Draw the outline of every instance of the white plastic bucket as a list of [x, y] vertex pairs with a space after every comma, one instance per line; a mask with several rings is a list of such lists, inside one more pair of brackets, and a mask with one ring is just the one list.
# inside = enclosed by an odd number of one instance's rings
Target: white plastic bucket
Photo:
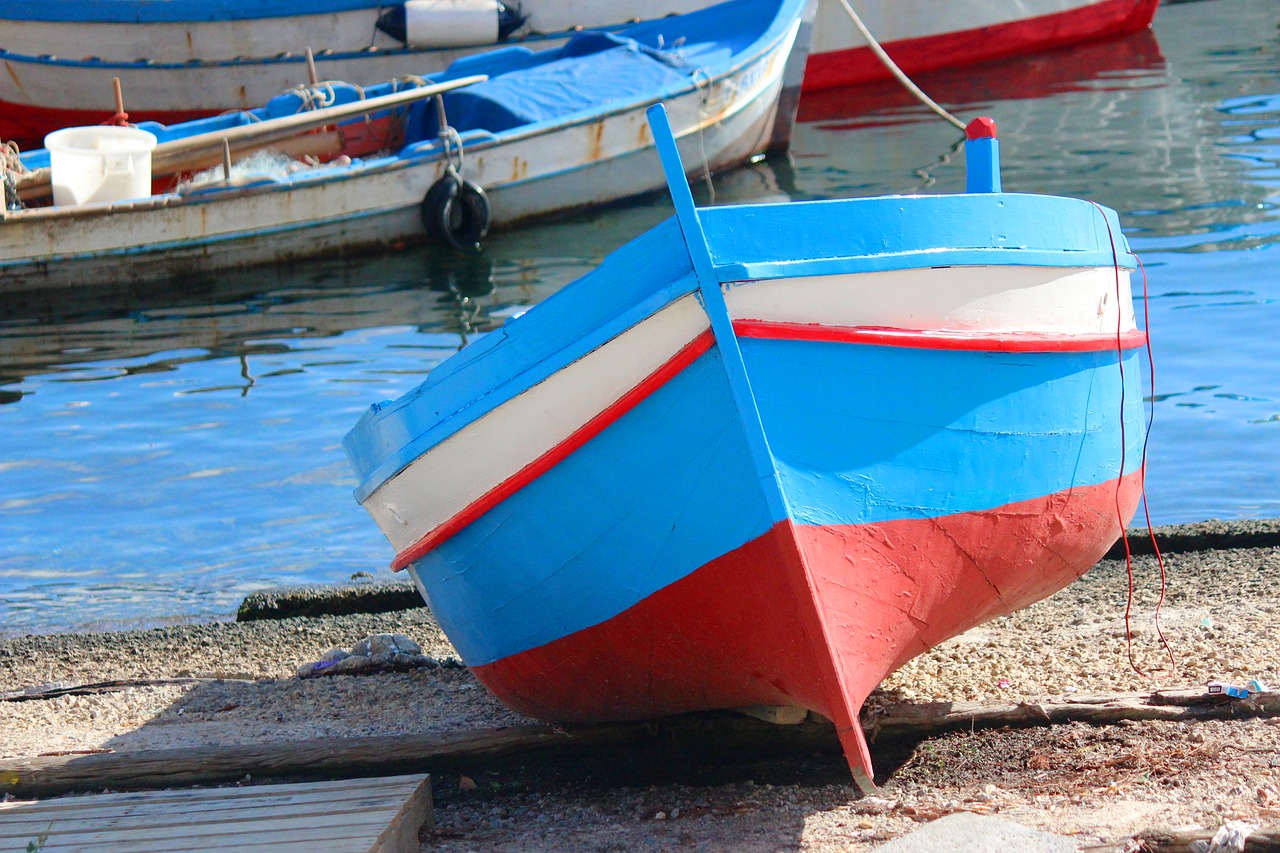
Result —
[[49, 153], [54, 205], [70, 206], [147, 197], [151, 195], [151, 152], [158, 142], [154, 134], [131, 127], [103, 126], [63, 128], [46, 136], [44, 142]]
[[406, 44], [412, 47], [436, 48], [496, 44], [499, 37], [500, 6], [498, 0], [407, 0], [404, 4], [406, 23]]

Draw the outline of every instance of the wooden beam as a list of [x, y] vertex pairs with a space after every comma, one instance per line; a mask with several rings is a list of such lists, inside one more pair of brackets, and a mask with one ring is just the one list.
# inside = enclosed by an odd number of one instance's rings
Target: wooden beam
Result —
[[74, 850], [84, 853], [115, 853], [119, 851], [155, 851], [201, 853], [212, 850], [306, 850], [310, 853], [418, 853], [418, 831], [432, 816], [430, 778], [421, 774], [407, 776], [299, 784], [261, 785], [167, 792], [101, 794], [33, 802], [0, 803], [0, 849], [16, 851], [25, 849]]
[[[235, 153], [242, 159], [258, 151], [270, 149], [294, 159], [305, 157], [331, 157], [342, 152], [343, 140], [340, 130], [324, 130], [316, 132], [310, 132], [290, 138], [240, 146]], [[224, 162], [224, 151], [209, 148], [196, 150], [182, 157], [175, 157], [158, 169], [152, 168], [152, 178], [208, 169]], [[28, 181], [19, 191], [19, 197], [25, 204], [50, 196], [52, 189], [49, 169], [45, 168], [29, 174], [23, 177], [38, 175], [40, 180]]]
[[1109, 696], [1081, 696], [1045, 702], [1022, 702], [1011, 704], [994, 704], [973, 702], [899, 703], [883, 706], [883, 710], [864, 711], [862, 719], [869, 738], [915, 738], [949, 731], [982, 728], [1044, 726], [1077, 722], [1104, 725], [1129, 720], [1186, 721], [1280, 716], [1280, 692], [1255, 694], [1248, 699], [1233, 699], [1219, 695], [1209, 695], [1202, 687], [1160, 691], [1149, 694], [1125, 694]]
[[477, 772], [484, 769], [517, 764], [560, 761], [586, 755], [644, 754], [645, 750], [676, 750], [682, 753], [750, 753], [839, 751], [833, 727], [819, 719], [795, 726], [778, 726], [728, 711], [642, 722], [561, 728], [536, 724], [488, 730], [265, 742], [260, 743], [0, 759], [0, 795], [8, 793], [18, 797], [47, 797], [71, 792], [107, 789], [123, 791], [230, 783], [249, 775], [256, 780], [330, 779], [427, 772]]
[[[447, 91], [475, 84], [488, 79], [486, 75], [475, 75], [432, 85], [417, 87], [386, 95], [195, 135], [158, 144], [153, 150], [151, 159], [153, 175], [164, 175], [186, 170], [180, 167], [191, 158], [215, 153], [218, 163], [225, 143], [235, 155], [259, 148], [341, 121], [425, 99]], [[16, 176], [17, 189], [22, 200], [41, 198], [51, 193], [51, 178], [48, 169], [39, 169]]]
[[[29, 797], [108, 788], [130, 790], [224, 783], [243, 778], [334, 778], [412, 772], [450, 772], [595, 754], [634, 752], [657, 748], [696, 751], [702, 754], [740, 755], [743, 751], [758, 755], [821, 750], [838, 754], [839, 748], [832, 725], [811, 715], [804, 724], [779, 726], [733, 712], [714, 712], [643, 722], [566, 727], [533, 725], [487, 730], [293, 741], [105, 753], [0, 759], [0, 792]], [[1107, 724], [1128, 720], [1184, 721], [1280, 716], [1280, 693], [1260, 694], [1246, 701], [1211, 697], [1198, 689], [1045, 702], [995, 705], [976, 703], [891, 704], [863, 714], [863, 725], [878, 742], [918, 739], [948, 731], [984, 728], [1044, 726], [1072, 722]]]
[[[1139, 844], [1135, 849], [1147, 853], [1193, 853], [1197, 851], [1211, 849], [1211, 843], [1217, 831], [1200, 829], [1188, 830], [1150, 830], [1137, 835], [1134, 840]], [[1272, 827], [1254, 829], [1245, 839], [1243, 848], [1232, 846], [1220, 848], [1224, 850], [1242, 850], [1242, 853], [1280, 853], [1280, 829]]]

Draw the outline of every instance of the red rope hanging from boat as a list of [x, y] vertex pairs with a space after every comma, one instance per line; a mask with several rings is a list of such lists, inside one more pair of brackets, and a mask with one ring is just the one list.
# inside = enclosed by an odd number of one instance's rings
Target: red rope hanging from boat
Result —
[[[1118, 253], [1110, 223], [1103, 215], [1112, 249], [1117, 307], [1116, 350], [1121, 382], [1120, 407], [1120, 437], [1121, 441], [1120, 472], [1115, 495], [1115, 506], [1124, 548], [1128, 588], [1124, 619], [1127, 656], [1133, 672], [1151, 680], [1161, 673], [1148, 673], [1139, 666], [1134, 657], [1131, 622], [1135, 588], [1132, 554], [1125, 528], [1125, 522], [1121, 499], [1121, 493], [1127, 453], [1127, 441], [1124, 411], [1126, 401], [1125, 374], [1123, 359], [1123, 313], [1121, 309], [1121, 283]], [[1153, 407], [1152, 414], [1148, 419], [1143, 439], [1140, 466], [1140, 498], [1144, 508], [1148, 530], [1159, 568], [1160, 580], [1160, 591], [1154, 613], [1154, 627], [1158, 637], [1170, 660], [1169, 675], [1177, 671], [1177, 660], [1160, 626], [1160, 612], [1167, 593], [1167, 573], [1163, 558], [1151, 528], [1151, 521], [1145, 493], [1145, 468], [1147, 457], [1147, 447], [1154, 415]], [[1146, 347], [1151, 370], [1152, 395], [1154, 399], [1154, 363], [1150, 341], [1149, 304], [1145, 269], [1139, 258], [1138, 262], [1143, 281], [1144, 327], [1146, 331]]]
[[1148, 283], [1145, 267], [1140, 259], [1135, 255], [1142, 278], [1143, 292], [1144, 328], [1148, 330], [1146, 345], [1150, 374], [1152, 401], [1142, 445], [1141, 472], [1141, 500], [1148, 533], [1159, 568], [1160, 578], [1160, 594], [1155, 609], [1154, 627], [1162, 645], [1170, 659], [1170, 672], [1176, 672], [1178, 668], [1176, 657], [1162, 630], [1159, 618], [1161, 608], [1165, 600], [1167, 587], [1167, 570], [1153, 528], [1149, 507], [1145, 492], [1145, 469], [1147, 458], [1147, 449], [1154, 418], [1155, 375], [1154, 361], [1149, 332], [1150, 327], [1149, 312]]

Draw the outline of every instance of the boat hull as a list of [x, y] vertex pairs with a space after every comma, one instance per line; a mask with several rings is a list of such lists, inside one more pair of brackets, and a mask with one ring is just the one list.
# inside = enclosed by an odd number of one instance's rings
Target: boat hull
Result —
[[[396, 155], [359, 161], [348, 167], [317, 170], [314, 176], [188, 195], [169, 193], [145, 200], [0, 214], [0, 271], [8, 291], [90, 284], [97, 281], [147, 281], [309, 257], [379, 250], [427, 239], [420, 208], [429, 188], [445, 175], [447, 165], [434, 139]], [[660, 189], [662, 177], [643, 111], [655, 101], [643, 100], [573, 120], [495, 135], [483, 132], [464, 133], [463, 177], [483, 187], [489, 199], [492, 228], [509, 227], [536, 217], [617, 201]], [[699, 172], [728, 170], [767, 149], [777, 136], [778, 105], [788, 58], [799, 26], [796, 22], [779, 38], [713, 80], [698, 80], [667, 99], [684, 153]]]
[[[961, 68], [983, 62], [1124, 35], [1150, 26], [1160, 0], [1030, 0], [1002, 5], [970, 0], [935, 3], [928, 0], [896, 1], [865, 8], [868, 4], [853, 3], [867, 26], [901, 70], [910, 75], [947, 68]], [[807, 92], [891, 79], [892, 74], [857, 32], [837, 0], [825, 0], [820, 4], [812, 49], [803, 85]]]
[[[702, 212], [723, 302], [697, 286], [670, 243], [680, 233], [669, 223], [622, 250], [595, 274], [609, 283], [583, 280], [441, 367], [415, 393], [371, 409], [346, 442], [362, 482], [357, 495], [377, 521], [465, 662], [497, 697], [523, 713], [555, 722], [632, 719], [682, 712], [761, 705], [801, 707], [834, 721], [855, 777], [870, 787], [872, 766], [858, 722], [859, 708], [874, 686], [905, 661], [975, 625], [1048, 596], [1086, 571], [1122, 533], [1140, 498], [1143, 442], [1140, 346], [1114, 226], [1089, 205], [1054, 211], [1034, 197], [969, 196], [716, 208]], [[796, 249], [803, 261], [778, 259], [759, 247], [765, 234], [843, 255], [838, 262]], [[630, 277], [642, 273], [666, 285], [644, 296]], [[927, 248], [939, 228], [949, 235], [951, 249]], [[1052, 253], [1040, 244], [1053, 239], [1073, 248]]]
[[[24, 52], [0, 51], [7, 75], [0, 75], [0, 139], [16, 139], [31, 148], [48, 132], [62, 127], [102, 123], [113, 116], [111, 92], [84, 86], [85, 79], [120, 78], [130, 118], [170, 124], [220, 112], [249, 108], [308, 80], [305, 50], [313, 47], [318, 79], [343, 80], [366, 85], [407, 73], [428, 74], [442, 70], [458, 58], [494, 45], [408, 49], [376, 30], [377, 7], [322, 14], [220, 21], [91, 22], [0, 19], [5, 45], [23, 45]], [[1120, 35], [1148, 26], [1159, 0], [1030, 0], [1014, 3], [855, 0], [853, 6], [897, 63], [909, 74], [979, 62]], [[837, 0], [821, 0], [804, 82], [806, 91], [851, 85], [889, 77], [889, 73], [866, 45]], [[560, 5], [544, 3], [532, 10], [537, 33], [508, 42], [541, 49], [561, 44], [575, 25], [608, 26], [635, 16], [624, 4]], [[710, 0], [671, 0], [660, 8], [644, 10], [655, 19], [708, 6]]]
[[[763, 421], [782, 475], [789, 517], [774, 522], [738, 434], [733, 405], [714, 352], [704, 356], [623, 417], [409, 567], [444, 628], [480, 680], [502, 701], [523, 714], [558, 722], [635, 719], [699, 710], [763, 705], [801, 707], [836, 722], [858, 777], [871, 775], [856, 711], [878, 683], [902, 663], [970, 627], [1029, 605], [1073, 581], [1102, 556], [1134, 512], [1140, 491], [1140, 390], [1129, 381], [1129, 447], [1120, 445], [1118, 423], [1080, 427], [1066, 440], [1035, 422], [992, 414], [994, 408], [1090, 412], [1089, 394], [1120, 401], [1116, 359], [1040, 354], [1012, 359], [967, 352], [961, 360], [998, 361], [1011, 373], [1034, 372], [1038, 360], [1074, 362], [1065, 372], [1079, 396], [1069, 402], [1040, 386], [1023, 393], [997, 382], [962, 402], [939, 392], [943, 383], [912, 383], [920, 352], [894, 351], [903, 368], [880, 377], [878, 394], [863, 388], [870, 367], [859, 344], [813, 344], [818, 349], [847, 349], [848, 365], [830, 375], [860, 379], [843, 407], [812, 400], [812, 388], [779, 389], [753, 371]], [[1129, 462], [1124, 477], [1066, 475], [1052, 487], [1041, 483], [1053, 460], [1086, 460], [1100, 452], [1114, 466], [1127, 451]], [[1052, 490], [1023, 500], [951, 512], [943, 511], [994, 487], [1007, 495]], [[935, 402], [978, 413], [946, 424]], [[825, 439], [811, 435], [813, 423], [839, 424]], [[806, 402], [802, 423], [794, 423], [797, 401]]]

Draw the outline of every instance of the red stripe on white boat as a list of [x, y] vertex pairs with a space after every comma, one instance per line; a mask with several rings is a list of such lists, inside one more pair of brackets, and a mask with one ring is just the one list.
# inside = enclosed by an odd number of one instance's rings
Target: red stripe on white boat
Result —
[[754, 320], [738, 320], [733, 323], [736, 334], [742, 337], [787, 340], [795, 340], [963, 351], [1014, 352], [1081, 352], [1139, 348], [1146, 344], [1146, 334], [1139, 329], [1121, 333], [1067, 336], [1038, 333], [976, 334], [946, 330], [909, 330], [878, 327], [836, 327], [813, 324], [782, 323]]
[[[1025, 11], [1021, 20], [1007, 20], [1009, 5], [949, 0], [945, 3], [898, 2], [873, 6], [853, 1], [871, 32], [903, 71], [912, 74], [943, 68], [956, 67], [1093, 40], [1116, 37], [1149, 26], [1160, 0], [1089, 0], [1085, 2], [1064, 2], [1060, 0], [1029, 0], [1018, 5]], [[803, 82], [804, 91], [831, 88], [890, 78], [890, 73], [866, 44], [836, 0], [825, 0], [820, 4], [812, 49]]]
[[[474, 500], [401, 550], [392, 563], [392, 569], [399, 570], [420, 558], [549, 470], [628, 412], [683, 370], [710, 348], [713, 339], [710, 330], [704, 330], [672, 357], [617, 399], [570, 434]], [[376, 515], [375, 498], [403, 477], [403, 472], [368, 499], [366, 503]], [[446, 481], [442, 479], [437, 488], [454, 481], [464, 479], [455, 475]], [[601, 367], [589, 365], [590, 355], [576, 364], [587, 363], [589, 369], [599, 371]], [[519, 418], [508, 418], [517, 429], [521, 425]], [[548, 411], [556, 411], [555, 404], [548, 401]]]

